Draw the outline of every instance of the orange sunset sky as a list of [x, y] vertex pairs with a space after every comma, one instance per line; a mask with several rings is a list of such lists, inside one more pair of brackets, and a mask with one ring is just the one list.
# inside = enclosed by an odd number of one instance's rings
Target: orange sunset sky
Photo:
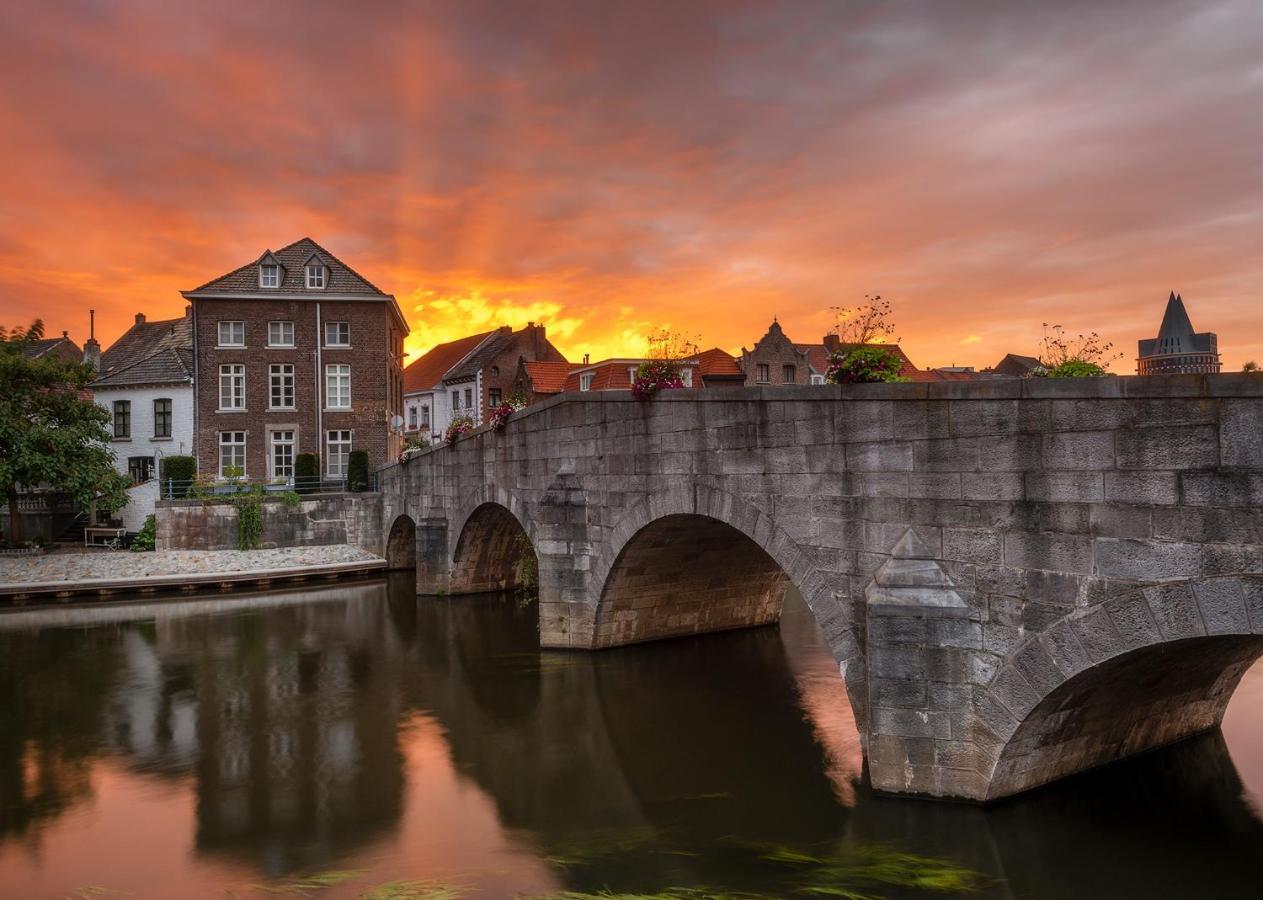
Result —
[[918, 365], [991, 365], [1007, 351], [1036, 354], [1044, 321], [1101, 333], [1125, 355], [1113, 369], [1133, 372], [1137, 338], [1154, 336], [1168, 291], [1182, 291], [1196, 328], [1218, 332], [1226, 370], [1263, 356], [1263, 2], [1214, 2], [732, 2], [215, 2], [74, 0], [0, 3], [0, 324], [20, 324], [37, 315], [82, 342], [91, 306], [106, 346], [143, 310], [151, 319], [181, 314], [179, 292], [308, 234], [397, 298], [413, 326], [409, 352], [497, 325], [542, 320], [570, 358], [640, 353], [643, 334], [662, 324], [733, 351], [757, 339], [775, 314], [795, 341], [818, 339], [833, 322], [828, 308], [878, 293], [893, 301], [903, 346]]

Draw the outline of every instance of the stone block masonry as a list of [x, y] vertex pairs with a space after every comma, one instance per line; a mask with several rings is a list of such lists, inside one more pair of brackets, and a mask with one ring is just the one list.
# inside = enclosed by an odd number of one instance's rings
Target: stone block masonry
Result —
[[[261, 509], [262, 527], [260, 549], [325, 546], [348, 544], [382, 557], [384, 551], [384, 540], [380, 529], [381, 499], [378, 493], [317, 495], [304, 498], [294, 510], [277, 500], [264, 499]], [[238, 550], [238, 515], [235, 506], [227, 500], [168, 500], [157, 502], [156, 517], [158, 550]]]
[[516, 585], [526, 545], [537, 563], [542, 645], [588, 649], [775, 622], [788, 583], [802, 592], [838, 662], [878, 789], [986, 802], [1217, 726], [1238, 677], [1263, 650], [1263, 378], [1215, 375], [964, 383], [718, 389], [664, 394], [647, 404], [616, 393], [563, 395], [518, 413], [500, 434], [485, 429], [381, 472], [381, 533], [414, 542], [419, 591], [459, 591]]

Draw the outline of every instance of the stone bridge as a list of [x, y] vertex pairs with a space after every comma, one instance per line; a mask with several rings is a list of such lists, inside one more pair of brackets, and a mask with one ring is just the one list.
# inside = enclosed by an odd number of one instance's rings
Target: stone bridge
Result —
[[1263, 649], [1263, 379], [1227, 375], [680, 391], [644, 403], [622, 393], [566, 394], [517, 413], [501, 433], [484, 429], [380, 472], [387, 554], [394, 567], [415, 567], [419, 593], [469, 593], [510, 588], [537, 578], [542, 646], [591, 649], [776, 622], [789, 583], [805, 597], [840, 666], [876, 789], [982, 801], [1000, 798], [1216, 727], [1242, 674]]

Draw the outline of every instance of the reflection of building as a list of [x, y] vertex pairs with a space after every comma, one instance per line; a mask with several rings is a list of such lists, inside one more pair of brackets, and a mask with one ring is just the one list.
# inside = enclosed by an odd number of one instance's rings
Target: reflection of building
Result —
[[1195, 333], [1181, 296], [1172, 292], [1169, 297], [1157, 338], [1139, 340], [1138, 375], [1193, 373], [1219, 373], [1221, 366], [1217, 345], [1217, 336], [1214, 332]]

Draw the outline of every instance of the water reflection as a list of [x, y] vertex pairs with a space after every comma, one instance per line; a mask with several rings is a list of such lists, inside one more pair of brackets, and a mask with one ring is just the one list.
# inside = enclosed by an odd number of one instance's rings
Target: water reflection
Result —
[[[987, 809], [876, 797], [863, 785], [858, 742], [837, 671], [803, 606], [790, 605], [782, 626], [587, 654], [537, 650], [534, 611], [509, 598], [415, 599], [405, 579], [215, 604], [213, 616], [174, 604], [97, 610], [98, 623], [30, 628], [34, 620], [0, 617], [0, 896], [61, 896], [82, 885], [101, 885], [143, 896], [246, 896], [296, 877], [337, 870], [322, 896], [355, 896], [369, 885], [435, 878], [487, 896], [611, 889], [650, 893], [672, 886], [700, 886], [781, 896], [825, 884], [875, 896], [921, 896], [973, 887], [993, 897], [1258, 896], [1252, 857], [1263, 849], [1263, 829], [1222, 734], [1216, 734]], [[1257, 738], [1263, 709], [1229, 721]], [[1233, 737], [1232, 751], [1255, 765], [1258, 744]], [[1241, 696], [1257, 698], [1263, 669], [1248, 674]]]

